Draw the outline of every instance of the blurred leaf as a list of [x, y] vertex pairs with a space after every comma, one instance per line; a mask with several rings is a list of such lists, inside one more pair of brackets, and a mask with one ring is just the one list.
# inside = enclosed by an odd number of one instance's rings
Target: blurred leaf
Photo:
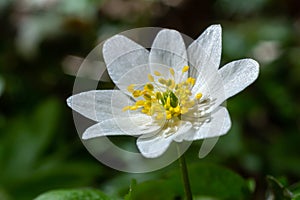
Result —
[[130, 188], [128, 188], [128, 185], [134, 180], [136, 180], [136, 182], [144, 182], [149, 180], [158, 179], [175, 167], [176, 167], [177, 170], [177, 163], [174, 163], [164, 168], [153, 172], [145, 173], [137, 173], [133, 174], [129, 173], [120, 173], [119, 172], [117, 176], [109, 176], [109, 179], [101, 184], [100, 189], [106, 193], [107, 194], [115, 196], [120, 196], [124, 197], [129, 192]]
[[137, 184], [137, 183], [136, 179], [132, 179], [130, 186], [129, 191], [127, 195], [125, 195], [124, 200], [132, 200], [132, 192], [135, 188]]
[[227, 56], [231, 58], [241, 57], [246, 54], [247, 49], [244, 35], [236, 30], [232, 29], [225, 29], [223, 32], [223, 44], [224, 42], [223, 48], [224, 56], [227, 57]]
[[11, 0], [1, 0], [0, 3], [0, 11], [4, 10], [11, 2]]
[[98, 190], [92, 189], [71, 189], [69, 190], [58, 190], [47, 192], [34, 199], [37, 200], [112, 200], [116, 198], [113, 198], [109, 197], [102, 192]]
[[0, 76], [0, 97], [2, 95], [4, 88], [5, 85], [4, 82], [3, 78]]
[[254, 179], [250, 178], [252, 179], [250, 179], [247, 181], [249, 190], [252, 192], [254, 192], [256, 187], [256, 183]]
[[50, 36], [54, 37], [54, 35], [58, 36], [61, 31], [62, 21], [61, 17], [59, 15], [52, 13], [47, 13], [44, 15], [36, 15], [38, 16], [33, 15], [22, 21], [22, 22], [19, 26], [19, 31], [18, 35], [16, 39], [16, 44], [20, 53], [22, 53], [25, 57], [30, 58], [35, 55], [42, 40]]
[[222, 13], [223, 11], [225, 15], [226, 14], [238, 14], [243, 16], [249, 14], [253, 12], [258, 12], [256, 11], [260, 10], [267, 4], [268, 0], [258, 0], [248, 1], [230, 0], [218, 0], [216, 4], [219, 12], [220, 9]]
[[221, 138], [215, 148], [222, 157], [237, 156], [245, 149], [242, 142], [242, 132], [240, 123], [234, 119], [231, 121], [233, 121], [232, 124], [233, 124], [229, 133]]
[[[253, 53], [254, 48], [262, 41], [271, 41], [279, 47], [283, 46], [291, 40], [292, 32], [290, 22], [284, 19], [280, 18], [271, 18], [273, 19], [265, 18], [263, 19], [259, 18], [258, 19], [248, 20], [241, 23], [235, 23], [227, 25], [226, 26], [223, 31], [223, 38], [222, 40], [224, 44], [222, 47], [223, 52], [222, 62], [226, 61], [227, 62], [233, 59], [238, 59], [243, 58], [247, 55], [257, 60], [258, 60]], [[253, 27], [255, 27], [256, 31], [253, 31]], [[278, 50], [281, 51], [281, 49]]]
[[31, 199], [32, 195], [36, 195], [46, 190], [55, 188], [70, 187], [74, 187], [88, 185], [92, 182], [95, 177], [95, 174], [99, 173], [99, 167], [96, 165], [83, 162], [78, 162], [70, 161], [64, 164], [59, 163], [48, 169], [39, 169], [30, 176], [24, 179], [14, 183], [14, 185], [10, 187], [10, 191], [14, 191], [18, 192], [13, 195], [18, 198], [23, 197], [25, 199]]
[[63, 1], [59, 1], [59, 5], [57, 5], [57, 10], [64, 15], [73, 16], [79, 17], [85, 20], [92, 20], [96, 13], [97, 5], [102, 1], [80, 0], [75, 1], [71, 0], [65, 0]]
[[272, 138], [272, 142], [268, 149], [267, 150], [269, 160], [272, 164], [272, 170], [277, 173], [281, 174], [285, 172], [299, 176], [300, 172], [299, 168], [300, 164], [299, 156], [300, 150], [298, 147], [299, 143], [299, 132], [289, 132], [288, 135], [279, 135], [275, 137]]
[[293, 193], [287, 188], [278, 180], [275, 177], [271, 176], [267, 176], [268, 186], [268, 190], [267, 197], [273, 197], [271, 198], [277, 199], [288, 200], [293, 198]]
[[0, 189], [0, 200], [11, 200], [12, 198], [8, 195], [6, 191], [4, 191], [1, 187]]
[[293, 200], [299, 200], [300, 198], [300, 182], [299, 182], [297, 183], [296, 183], [288, 187], [291, 192], [293, 193]]
[[[229, 170], [223, 167], [218, 166], [210, 164], [195, 164], [188, 167], [189, 171], [189, 175], [190, 179], [192, 192], [194, 196], [197, 196], [197, 198], [203, 197], [207, 197], [219, 199], [248, 199], [250, 192], [246, 181], [241, 178], [240, 176]], [[183, 187], [181, 180], [181, 175], [179, 174], [179, 170], [169, 173], [166, 179], [147, 181], [136, 185], [132, 190], [131, 195], [132, 199], [152, 199], [172, 199], [179, 198], [184, 196]]]
[[[43, 152], [51, 142], [51, 139], [54, 135], [59, 121], [60, 111], [60, 104], [55, 99], [51, 99], [38, 106], [34, 112], [29, 114], [26, 117], [22, 116], [18, 117], [10, 123], [8, 124], [6, 132], [6, 142], [7, 150], [5, 164], [6, 166], [3, 177], [8, 176], [7, 179], [10, 182], [25, 176], [31, 175], [33, 165], [35, 165], [38, 158]], [[20, 171], [20, 166], [23, 168]]]
[[65, 187], [73, 187], [85, 185], [89, 185], [101, 172], [101, 167], [92, 162], [88, 161], [78, 160], [74, 161], [66, 158], [75, 149], [64, 142], [62, 146], [57, 142], [53, 142], [62, 137], [58, 134], [65, 132], [57, 127], [61, 127], [62, 109], [62, 102], [51, 98], [37, 106], [35, 110], [26, 114], [26, 116], [21, 115], [14, 118], [6, 124], [1, 135], [0, 145], [0, 183], [7, 192], [17, 199], [30, 199], [43, 191], [54, 188]]

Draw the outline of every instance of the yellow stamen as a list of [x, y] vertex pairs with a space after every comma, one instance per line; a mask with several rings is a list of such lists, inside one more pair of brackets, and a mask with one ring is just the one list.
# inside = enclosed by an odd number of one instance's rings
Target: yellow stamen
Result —
[[154, 77], [150, 74], [148, 74], [148, 79], [150, 82], [154, 82]]
[[130, 93], [133, 93], [134, 91], [135, 84], [132, 84], [128, 86], [127, 89]]
[[136, 90], [132, 93], [135, 98], [136, 98], [142, 95], [142, 91], [140, 90]]
[[187, 72], [189, 70], [189, 66], [184, 66], [182, 70], [183, 73]]
[[122, 110], [122, 111], [126, 111], [130, 109], [131, 106], [125, 106]]
[[169, 70], [173, 77], [175, 74], [174, 69], [172, 68], [169, 69]]
[[154, 87], [152, 84], [149, 83], [144, 86], [144, 90], [149, 91], [153, 91]]
[[132, 110], [137, 110], [138, 108], [138, 106], [134, 105], [132, 107], [131, 105], [129, 109]]
[[188, 112], [188, 108], [186, 107], [182, 107], [181, 112], [181, 114], [184, 114]]
[[202, 93], [197, 93], [195, 97], [195, 98], [199, 100], [202, 96]]
[[154, 75], [157, 76], [161, 76], [161, 73], [157, 71], [154, 71]]
[[151, 100], [151, 96], [148, 94], [144, 94], [144, 98], [147, 100]]
[[195, 79], [191, 77], [189, 77], [186, 82], [192, 86], [195, 84]]
[[168, 87], [173, 90], [175, 86], [176, 85], [174, 80], [170, 80], [172, 81], [170, 86]]
[[[186, 79], [182, 80], [185, 76], [182, 74], [188, 72], [190, 66], [185, 66], [182, 68], [182, 72], [179, 82], [175, 82], [175, 71], [173, 68], [169, 68], [170, 74], [173, 76], [167, 79], [158, 71], [154, 71], [153, 74], [148, 74], [148, 78], [150, 82], [144, 84], [141, 90], [135, 90], [136, 85], [132, 84], [127, 87], [127, 90], [131, 93], [134, 98], [138, 98], [134, 104], [134, 105], [124, 107], [122, 111], [133, 110], [131, 111], [139, 110], [140, 112], [153, 117], [157, 120], [165, 119], [170, 120], [180, 120], [181, 115], [187, 113], [202, 97], [202, 93], [197, 93], [193, 98], [191, 90], [194, 85], [196, 81], [195, 78], [190, 77], [186, 77]], [[161, 76], [161, 77], [154, 79], [154, 76]]]
[[145, 103], [145, 101], [143, 100], [139, 100], [134, 104], [137, 106], [143, 106]]
[[176, 113], [180, 113], [180, 106], [178, 104], [178, 106], [174, 108], [174, 112]]
[[164, 85], [166, 84], [166, 80], [162, 78], [161, 78], [157, 80], [159, 81], [158, 82]]
[[171, 119], [172, 117], [172, 116], [171, 112], [167, 111], [166, 112], [166, 119]]
[[172, 84], [172, 81], [174, 80], [168, 79], [166, 84], [169, 88]]

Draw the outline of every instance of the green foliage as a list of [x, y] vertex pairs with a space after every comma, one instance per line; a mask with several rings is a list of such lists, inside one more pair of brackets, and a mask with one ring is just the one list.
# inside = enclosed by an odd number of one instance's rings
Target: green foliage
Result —
[[282, 182], [284, 181], [281, 181], [272, 176], [267, 176], [268, 186], [268, 191], [267, 196], [271, 198], [286, 200], [295, 200], [300, 199], [300, 183], [296, 183], [296, 184], [289, 186], [285, 186]]
[[[52, 141], [55, 140], [59, 133], [58, 126], [61, 120], [61, 112], [62, 104], [56, 99], [49, 99], [37, 107], [35, 111], [26, 115], [21, 115], [8, 122], [4, 127], [1, 127], [2, 131], [0, 143], [0, 184], [3, 188], [3, 196], [9, 192], [19, 199], [31, 199], [33, 196], [53, 187], [59, 187], [74, 186], [87, 183], [94, 179], [94, 176], [99, 173], [99, 168], [89, 162], [82, 162], [74, 160], [66, 162], [66, 151], [69, 151], [67, 146], [53, 146]], [[53, 148], [56, 148], [54, 154], [50, 155], [45, 154]], [[90, 169], [85, 171], [82, 169]], [[3, 199], [10, 199], [3, 197]]]
[[136, 179], [132, 179], [129, 190], [128, 194], [125, 195], [124, 200], [132, 200], [133, 198], [133, 194], [132, 196], [133, 191], [137, 190], [136, 189], [137, 183]]
[[277, 198], [280, 199], [285, 200], [292, 199], [293, 195], [291, 191], [287, 188], [279, 181], [273, 177], [272, 176], [268, 176], [267, 179], [269, 188], [269, 192], [268, 196], [274, 196], [277, 200]]
[[72, 189], [68, 190], [57, 190], [48, 192], [41, 195], [34, 199], [37, 200], [114, 200], [114, 198], [109, 197], [102, 192], [98, 190], [92, 189]]
[[[232, 171], [223, 167], [211, 164], [195, 164], [188, 167], [191, 186], [192, 192], [194, 196], [198, 198], [207, 197], [217, 199], [249, 199], [250, 191], [248, 187], [247, 181], [244, 180], [238, 175]], [[175, 199], [180, 197], [183, 198], [184, 194], [181, 176], [178, 169], [169, 173], [163, 178], [154, 180], [150, 180], [136, 185], [131, 185], [130, 192], [129, 194], [130, 198], [127, 195], [127, 198], [132, 200], [139, 199], [151, 200], [156, 199]]]
[[300, 198], [300, 182], [299, 182], [295, 184], [294, 184], [290, 186], [289, 185], [289, 189], [293, 194], [293, 200], [299, 200]]

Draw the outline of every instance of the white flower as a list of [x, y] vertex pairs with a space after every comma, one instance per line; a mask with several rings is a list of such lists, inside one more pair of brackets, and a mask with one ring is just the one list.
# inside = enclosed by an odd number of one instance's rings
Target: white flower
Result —
[[244, 59], [231, 62], [219, 69], [221, 54], [221, 25], [211, 25], [187, 49], [181, 35], [175, 30], [164, 29], [157, 34], [150, 51], [122, 35], [116, 35], [105, 42], [103, 48], [103, 54], [109, 75], [119, 90], [97, 90], [80, 93], [68, 98], [67, 103], [71, 108], [98, 123], [90, 127], [83, 133], [82, 138], [87, 139], [103, 136], [122, 135], [138, 136], [137, 141], [137, 146], [143, 156], [150, 158], [158, 157], [164, 153], [172, 142], [190, 141], [220, 136], [227, 133], [231, 126], [230, 118], [227, 110], [222, 104], [225, 100], [241, 91], [254, 81], [258, 77], [259, 67], [257, 62], [251, 59]]

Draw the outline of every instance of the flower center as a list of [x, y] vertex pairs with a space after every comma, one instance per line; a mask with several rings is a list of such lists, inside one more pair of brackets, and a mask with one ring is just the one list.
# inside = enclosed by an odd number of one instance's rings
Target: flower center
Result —
[[[175, 72], [173, 68], [169, 69], [171, 76], [171, 78], [166, 79], [162, 77], [160, 72], [154, 70], [154, 75], [150, 74], [148, 76], [149, 82], [143, 85], [139, 85], [133, 84], [129, 85], [127, 89], [137, 100], [134, 105], [130, 105], [123, 108], [123, 111], [130, 110], [140, 110], [141, 112], [150, 116], [154, 116], [158, 120], [162, 119], [164, 118], [168, 120], [178, 118], [180, 119], [180, 116], [188, 112], [202, 96], [201, 92], [192, 97], [191, 90], [195, 83], [195, 78], [189, 77], [184, 80], [182, 80], [184, 76], [188, 71], [189, 67], [188, 66], [184, 66], [181, 71], [180, 77], [178, 77], [178, 84], [175, 80]], [[158, 78], [154, 79], [154, 76]]]

